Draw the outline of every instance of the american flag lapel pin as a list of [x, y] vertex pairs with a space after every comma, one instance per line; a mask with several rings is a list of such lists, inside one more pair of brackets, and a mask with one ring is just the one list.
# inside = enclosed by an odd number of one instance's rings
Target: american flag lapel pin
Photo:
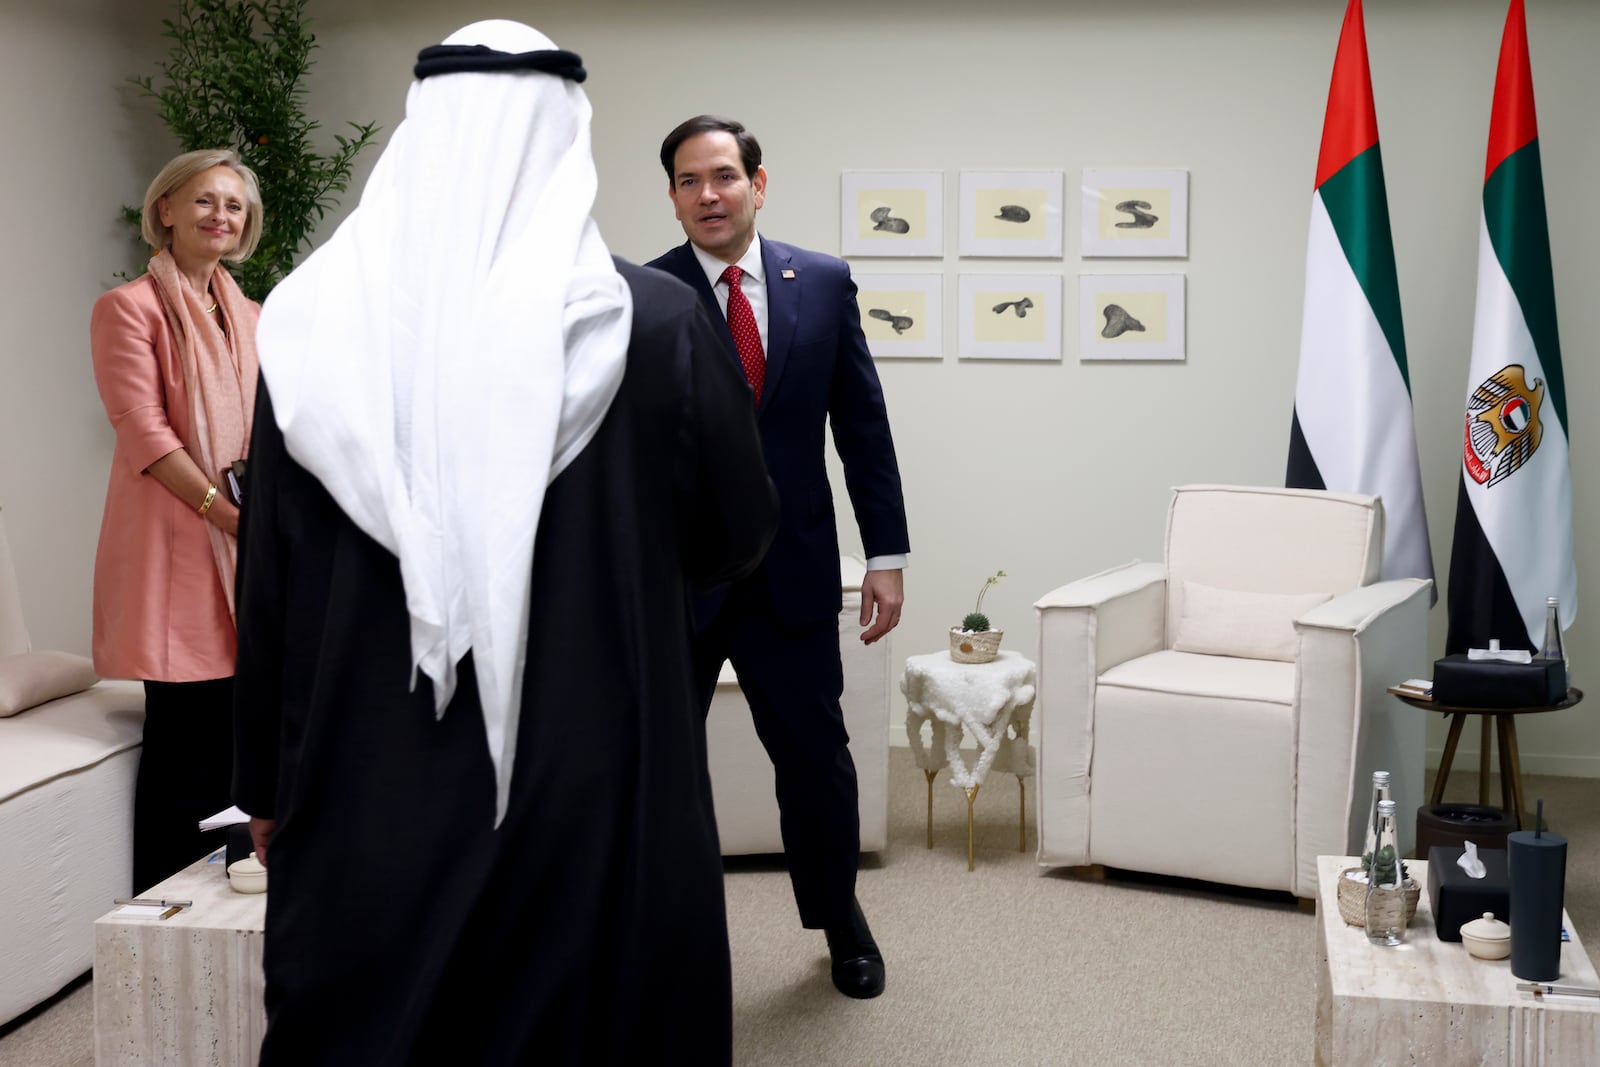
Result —
[[779, 273], [783, 279], [790, 280], [795, 279], [795, 271], [792, 269], [784, 269]]

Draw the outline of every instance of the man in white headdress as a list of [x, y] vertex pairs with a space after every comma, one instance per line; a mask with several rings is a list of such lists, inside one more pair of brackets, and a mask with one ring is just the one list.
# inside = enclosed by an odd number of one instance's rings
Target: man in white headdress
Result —
[[596, 188], [581, 62], [526, 26], [497, 20], [468, 26], [419, 56], [406, 113], [349, 220], [266, 301], [258, 334], [262, 375], [240, 541], [235, 792], [269, 872], [264, 1063], [719, 1063], [731, 1059], [731, 997], [722, 876], [688, 641], [687, 592], [750, 572], [769, 544], [777, 514], [746, 389], [692, 291], [669, 277], [611, 259], [590, 213]]

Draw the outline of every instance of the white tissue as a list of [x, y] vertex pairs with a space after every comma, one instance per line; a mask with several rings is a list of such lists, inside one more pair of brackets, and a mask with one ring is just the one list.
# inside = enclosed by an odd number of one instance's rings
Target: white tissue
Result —
[[1528, 650], [1501, 650], [1499, 639], [1490, 639], [1490, 646], [1488, 650], [1482, 649], [1469, 648], [1468, 653], [1469, 661], [1491, 660], [1523, 664], [1531, 663], [1532, 656]]
[[1464, 843], [1464, 850], [1462, 856], [1458, 858], [1457, 863], [1470, 878], [1480, 879], [1486, 876], [1486, 869], [1484, 863], [1478, 858], [1476, 845], [1469, 841]]

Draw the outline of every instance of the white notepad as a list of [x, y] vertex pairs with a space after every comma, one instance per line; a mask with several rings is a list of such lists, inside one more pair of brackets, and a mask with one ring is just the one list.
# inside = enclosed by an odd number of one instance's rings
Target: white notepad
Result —
[[200, 821], [198, 825], [200, 830], [205, 831], [248, 822], [249, 816], [236, 806], [232, 806]]

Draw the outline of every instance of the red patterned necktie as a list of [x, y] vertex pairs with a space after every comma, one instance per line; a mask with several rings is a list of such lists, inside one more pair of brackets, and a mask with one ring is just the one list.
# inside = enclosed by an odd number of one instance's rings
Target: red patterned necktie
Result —
[[751, 306], [739, 283], [744, 272], [738, 266], [728, 266], [719, 279], [728, 284], [727, 320], [747, 379], [753, 390], [755, 402], [759, 405], [765, 375], [766, 361], [759, 332]]

